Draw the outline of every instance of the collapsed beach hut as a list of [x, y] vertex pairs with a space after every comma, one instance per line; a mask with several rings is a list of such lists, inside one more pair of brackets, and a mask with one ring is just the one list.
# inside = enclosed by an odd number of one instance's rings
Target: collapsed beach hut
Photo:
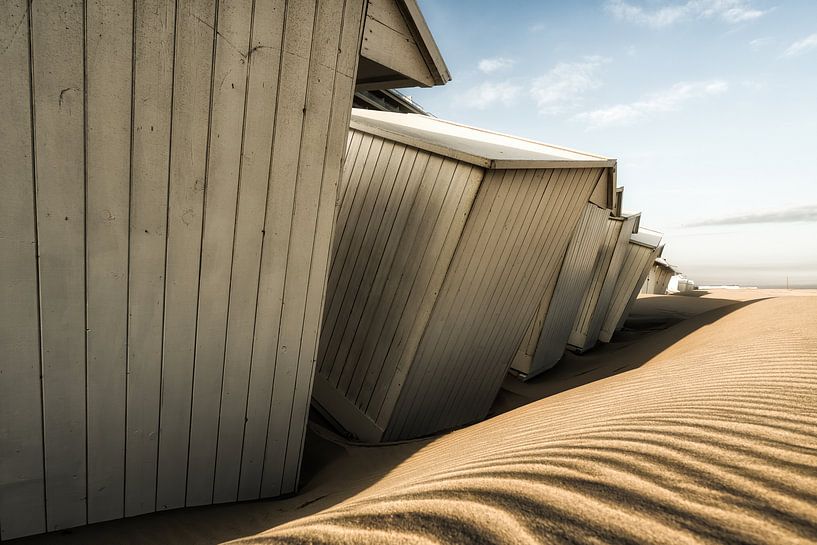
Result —
[[425, 435], [482, 419], [487, 412], [544, 294], [552, 291], [571, 235], [592, 193], [599, 183], [611, 189], [615, 160], [472, 128], [421, 115], [354, 110], [346, 160], [339, 193], [339, 205], [313, 397], [321, 411], [351, 433], [366, 441], [395, 440]]
[[287, 3], [141, 0], [135, 3], [104, 0], [97, 2], [1, 2], [0, 11], [0, 102], [5, 120], [0, 136], [0, 264], [0, 538], [5, 539], [177, 507], [277, 496], [296, 490], [323, 302], [336, 195], [356, 79], [369, 88], [441, 84], [450, 79], [414, 0], [300, 0]]
[[662, 234], [640, 227], [637, 233], [631, 235], [622, 267], [615, 285], [610, 303], [605, 315], [599, 335], [599, 340], [603, 342], [609, 342], [616, 331], [620, 330], [625, 321], [654, 260], [664, 250], [661, 244]]
[[670, 264], [662, 257], [657, 257], [650, 268], [649, 272], [640, 292], [646, 294], [657, 294], [662, 295], [667, 293], [668, 291], [671, 278], [679, 272], [677, 268]]

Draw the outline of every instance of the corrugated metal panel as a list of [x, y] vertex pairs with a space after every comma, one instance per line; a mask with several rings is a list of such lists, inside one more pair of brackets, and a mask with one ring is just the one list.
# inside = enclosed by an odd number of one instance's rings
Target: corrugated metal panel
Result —
[[0, 55], [0, 101], [7, 115], [0, 156], [10, 176], [3, 176], [0, 261], [12, 265], [0, 284], [4, 303], [0, 338], [7, 356], [0, 359], [0, 492], [0, 535], [3, 539], [180, 506], [278, 495], [296, 490], [335, 209], [333, 204], [348, 125], [364, 8], [364, 1], [295, 0], [283, 3], [182, 0], [175, 2], [106, 0], [98, 3], [54, 2], [4, 2], [0, 7], [0, 32], [8, 46]]
[[592, 263], [597, 259], [605, 239], [609, 210], [588, 203], [572, 237], [552, 296], [546, 295], [515, 357], [511, 367], [526, 379], [533, 377], [555, 365], [563, 355], [572, 324], [578, 311], [583, 295], [586, 291], [592, 275]]
[[638, 292], [648, 273], [651, 264], [660, 251], [660, 246], [653, 247], [630, 240], [621, 270], [616, 282], [611, 301], [600, 330], [599, 340], [603, 342], [609, 342], [614, 332], [620, 329]]
[[[452, 151], [453, 158], [411, 144], [417, 137], [388, 138], [406, 116], [388, 117], [390, 131], [374, 129], [364, 123], [353, 123], [341, 187], [338, 215], [314, 399], [327, 415], [361, 438], [373, 441], [423, 435], [484, 417], [539, 302], [552, 292], [571, 233], [605, 168], [487, 170]], [[443, 121], [434, 120], [423, 128], [432, 134]], [[442, 131], [434, 149], [448, 148]], [[459, 133], [476, 130], [456, 126]]]

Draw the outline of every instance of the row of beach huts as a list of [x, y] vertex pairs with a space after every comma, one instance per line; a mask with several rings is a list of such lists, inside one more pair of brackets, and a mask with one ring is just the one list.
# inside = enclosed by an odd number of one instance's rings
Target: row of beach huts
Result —
[[641, 214], [624, 212], [613, 159], [439, 120], [388, 88], [443, 85], [451, 78], [415, 0], [176, 0], [33, 1], [11, 0], [0, 4], [0, 106], [5, 115], [0, 141], [0, 532], [2, 540], [180, 507], [276, 497], [297, 492], [310, 405], [347, 433], [367, 442], [410, 440], [484, 419], [508, 372], [526, 381], [555, 365], [566, 350], [582, 353], [616, 334], [640, 290], [666, 291], [661, 234], [641, 226]]

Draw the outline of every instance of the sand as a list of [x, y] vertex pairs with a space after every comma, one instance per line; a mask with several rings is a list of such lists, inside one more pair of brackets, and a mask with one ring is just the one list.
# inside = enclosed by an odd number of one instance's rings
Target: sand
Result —
[[814, 543], [817, 536], [817, 291], [720, 290], [696, 296], [647, 296], [636, 302], [632, 319], [614, 342], [582, 356], [569, 355], [553, 370], [526, 384], [508, 380], [487, 421], [439, 437], [390, 446], [368, 447], [354, 445], [313, 423], [304, 468], [304, 490], [291, 499], [182, 510], [97, 525], [66, 533], [25, 539], [19, 543], [218, 543], [239, 537], [239, 543], [467, 543], [615, 542], [628, 543]]

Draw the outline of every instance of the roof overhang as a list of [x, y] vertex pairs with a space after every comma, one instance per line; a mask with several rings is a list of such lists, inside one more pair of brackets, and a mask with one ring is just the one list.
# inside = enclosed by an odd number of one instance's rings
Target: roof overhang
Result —
[[359, 90], [389, 89], [407, 87], [429, 87], [444, 84], [451, 80], [451, 76], [424, 18], [415, 0], [369, 0], [364, 25], [356, 83]]

